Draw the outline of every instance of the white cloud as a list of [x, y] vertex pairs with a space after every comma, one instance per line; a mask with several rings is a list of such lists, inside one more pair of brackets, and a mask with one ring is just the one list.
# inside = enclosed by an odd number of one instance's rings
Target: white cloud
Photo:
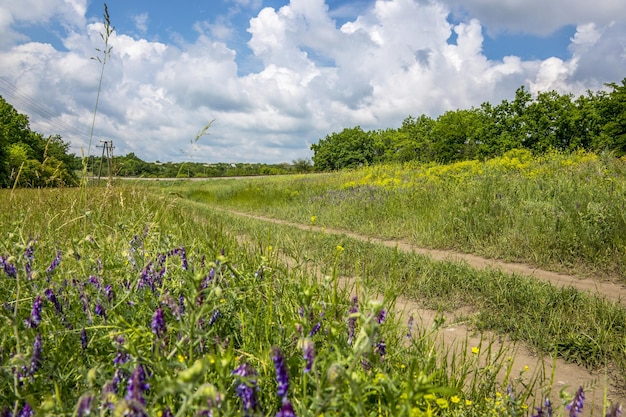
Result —
[[606, 25], [614, 22], [626, 20], [626, 8], [622, 0], [515, 0], [443, 0], [444, 2], [477, 18], [491, 31], [506, 31], [521, 32], [542, 35], [548, 35], [564, 25], [578, 25], [593, 22], [600, 25]]
[[[293, 0], [281, 8], [264, 8], [248, 23], [249, 47], [261, 69], [240, 75], [236, 50], [228, 44], [233, 27], [223, 22], [196, 25], [197, 37], [194, 41], [156, 42], [116, 31], [111, 38], [111, 57], [105, 68], [96, 127], [96, 141], [102, 138], [113, 139], [117, 154], [131, 151], [146, 160], [178, 160], [283, 162], [310, 155], [309, 146], [333, 131], [360, 125], [365, 129], [396, 127], [409, 115], [427, 114], [435, 117], [446, 110], [476, 106], [485, 101], [498, 102], [513, 95], [516, 88], [523, 84], [535, 91], [556, 90], [582, 94], [586, 88], [599, 89], [604, 82], [621, 80], [626, 62], [625, 24], [583, 21], [578, 27], [569, 47], [573, 58], [525, 61], [513, 55], [494, 62], [482, 55], [483, 27], [496, 13], [464, 19], [459, 23], [450, 24], [450, 9], [442, 3], [411, 0], [380, 0], [373, 3], [354, 3], [360, 15], [338, 22], [324, 0]], [[94, 108], [101, 66], [91, 58], [101, 43], [102, 23], [69, 25], [63, 40], [64, 52], [50, 45], [19, 40], [14, 17], [26, 12], [0, 5], [0, 31], [13, 36], [0, 52], [0, 72], [22, 93], [34, 99], [50, 111], [31, 116], [32, 127], [46, 134], [60, 133], [71, 140], [74, 152], [85, 146]], [[56, 10], [49, 8], [19, 18], [44, 21], [55, 17]], [[211, 119], [216, 119], [208, 135], [195, 144], [189, 141]], [[66, 20], [80, 21], [75, 16], [85, 3], [76, 2], [74, 7], [65, 6]], [[518, 10], [519, 2], [503, 1], [499, 11]], [[487, 1], [471, 0], [472, 8], [486, 5]], [[239, 6], [253, 7], [253, 2], [237, 0]], [[30, 106], [21, 101], [21, 110], [27, 113]], [[139, 29], [148, 20], [136, 19]]]

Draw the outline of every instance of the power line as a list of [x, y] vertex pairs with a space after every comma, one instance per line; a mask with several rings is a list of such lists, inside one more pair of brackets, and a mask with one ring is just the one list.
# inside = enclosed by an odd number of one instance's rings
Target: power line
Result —
[[19, 107], [27, 109], [28, 113], [38, 115], [42, 120], [38, 120], [40, 123], [44, 121], [53, 128], [59, 131], [58, 134], [65, 133], [72, 136], [84, 139], [88, 134], [86, 130], [81, 129], [81, 127], [68, 123], [61, 119], [59, 115], [55, 113], [33, 98], [19, 91], [16, 86], [5, 77], [0, 76], [0, 91], [2, 95], [8, 98]]

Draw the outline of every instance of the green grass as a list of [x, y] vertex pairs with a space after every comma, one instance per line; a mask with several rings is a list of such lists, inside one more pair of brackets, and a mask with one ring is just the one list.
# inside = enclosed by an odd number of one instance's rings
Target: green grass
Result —
[[[372, 301], [375, 290], [362, 286], [355, 304], [352, 293], [339, 284], [340, 274], [351, 273], [354, 259], [350, 241], [342, 251], [328, 236], [317, 235], [326, 242], [319, 252], [328, 278], [320, 281], [306, 265], [308, 261], [293, 253], [296, 263], [280, 261], [277, 247], [299, 244], [284, 235], [273, 236], [267, 227], [213, 214], [204, 206], [148, 193], [142, 188], [117, 186], [104, 188], [0, 191], [0, 223], [5, 225], [0, 241], [2, 299], [0, 349], [0, 411], [24, 416], [30, 407], [38, 415], [166, 415], [192, 416], [202, 412], [218, 415], [273, 415], [289, 401], [298, 415], [468, 415], [519, 415], [532, 406], [530, 393], [543, 388], [541, 380], [525, 385], [508, 367], [503, 353], [486, 340], [474, 354], [448, 352], [435, 344], [432, 329], [414, 327], [411, 338], [407, 338], [407, 325], [393, 315], [379, 323], [380, 312], [391, 308], [398, 291], [389, 287], [384, 303]], [[274, 360], [279, 348], [285, 363], [289, 386], [284, 399], [279, 396]], [[253, 387], [257, 400], [246, 413], [241, 392]], [[316, 354], [308, 373], [303, 349], [313, 346]], [[496, 377], [493, 369], [504, 369], [505, 381]], [[513, 391], [500, 400], [510, 382]], [[80, 197], [87, 190], [89, 199]]]
[[482, 162], [466, 162], [449, 165], [384, 165], [330, 174], [175, 184], [172, 189], [188, 198], [222, 207], [261, 214], [307, 224], [314, 215], [318, 225], [349, 230], [376, 237], [403, 239], [425, 247], [453, 249], [491, 257], [525, 262], [548, 269], [623, 281], [626, 274], [626, 162], [621, 159], [584, 153], [556, 154], [535, 158], [523, 151], [514, 151], [504, 157]]

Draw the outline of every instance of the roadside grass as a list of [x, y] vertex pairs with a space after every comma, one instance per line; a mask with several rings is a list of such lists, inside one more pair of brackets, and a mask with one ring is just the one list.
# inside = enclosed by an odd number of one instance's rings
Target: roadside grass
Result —
[[491, 330], [524, 343], [543, 355], [554, 355], [590, 369], [608, 369], [612, 378], [626, 393], [626, 357], [626, 311], [621, 304], [567, 287], [561, 288], [526, 276], [512, 275], [496, 270], [477, 270], [461, 262], [435, 262], [424, 256], [358, 240], [341, 235], [318, 233], [294, 228], [287, 225], [272, 224], [202, 207], [202, 203], [180, 202], [205, 212], [206, 218], [224, 224], [229, 224], [235, 234], [252, 237], [254, 242], [265, 242], [262, 246], [271, 247], [291, 258], [294, 265], [305, 265], [322, 275], [330, 275], [335, 267], [331, 249], [338, 246], [343, 248], [344, 253], [336, 266], [344, 275], [358, 278], [363, 285], [391, 298], [399, 294], [419, 302], [426, 308], [448, 312], [467, 306], [477, 313], [468, 318], [478, 330]]
[[[426, 164], [382, 165], [335, 173], [246, 179], [169, 183], [173, 190], [190, 199], [306, 224], [313, 221], [318, 225], [349, 230], [376, 237], [402, 239], [424, 247], [452, 249], [488, 257], [524, 262], [547, 269], [586, 276], [593, 275], [626, 282], [626, 160], [583, 152], [563, 154], [557, 152], [536, 158], [525, 150], [512, 151], [501, 157], [483, 161], [466, 161], [448, 165]], [[168, 186], [162, 182], [157, 187]]]
[[[318, 233], [291, 235], [254, 222], [214, 212], [205, 205], [147, 192], [145, 187], [109, 186], [80, 189], [27, 190], [0, 190], [0, 281], [2, 300], [0, 327], [0, 410], [3, 415], [87, 415], [164, 416], [288, 414], [292, 407], [297, 415], [448, 415], [452, 416], [523, 415], [533, 412], [531, 393], [543, 388], [544, 380], [523, 381], [508, 367], [502, 351], [493, 349], [488, 342], [457, 353], [446, 351], [434, 342], [437, 329], [413, 327], [409, 337], [407, 324], [388, 314], [397, 294], [408, 286], [384, 286], [386, 297], [382, 302], [368, 296], [383, 279], [411, 278], [410, 263], [437, 271], [438, 265], [394, 253], [359, 244]], [[366, 285], [352, 293], [339, 285], [340, 273], [365, 277]], [[291, 249], [296, 265], [281, 263], [271, 246]], [[321, 281], [304, 266], [311, 255], [328, 277]], [[496, 369], [504, 369], [505, 379], [496, 378]], [[253, 240], [238, 241], [244, 232]], [[90, 199], [81, 198], [86, 190]]]

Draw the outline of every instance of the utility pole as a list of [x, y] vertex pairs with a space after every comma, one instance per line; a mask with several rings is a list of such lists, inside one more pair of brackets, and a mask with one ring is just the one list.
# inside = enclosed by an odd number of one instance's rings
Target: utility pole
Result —
[[98, 177], [98, 182], [100, 182], [102, 172], [102, 168], [106, 153], [107, 167], [107, 175], [111, 178], [113, 173], [112, 170], [113, 151], [114, 147], [113, 145], [113, 141], [101, 140], [102, 145], [95, 145], [99, 148], [102, 148], [102, 152], [99, 170]]

